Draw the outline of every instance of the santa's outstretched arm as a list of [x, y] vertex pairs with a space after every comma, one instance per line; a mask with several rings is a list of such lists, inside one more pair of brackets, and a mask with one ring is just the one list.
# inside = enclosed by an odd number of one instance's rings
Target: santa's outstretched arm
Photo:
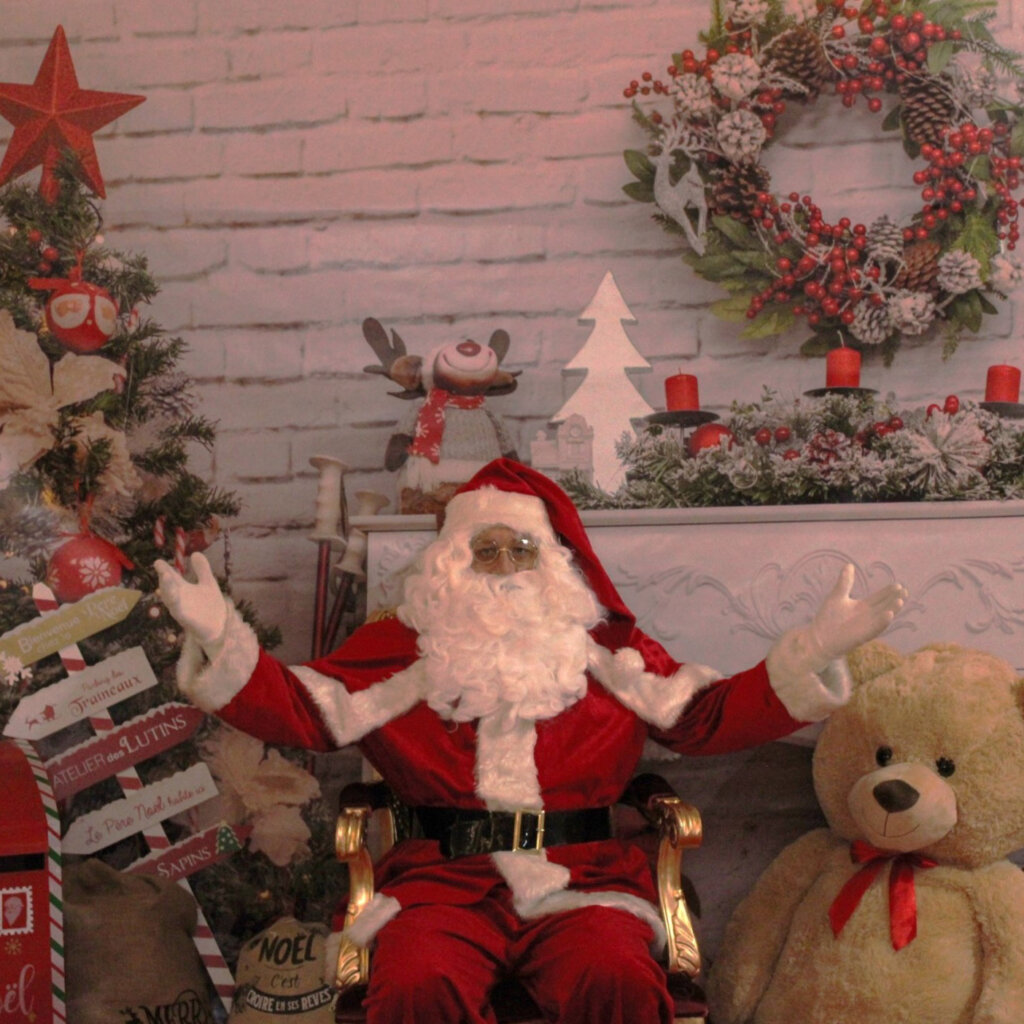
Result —
[[[160, 598], [186, 634], [177, 672], [178, 688], [194, 705], [267, 742], [316, 750], [334, 749], [352, 743], [406, 711], [420, 700], [423, 689], [422, 670], [395, 657], [393, 666], [388, 666], [387, 654], [376, 648], [374, 685], [356, 684], [352, 691], [346, 686], [347, 672], [337, 653], [310, 665], [286, 666], [261, 649], [254, 632], [222, 592], [206, 559], [199, 553], [191, 555], [194, 583], [162, 561], [156, 561]], [[358, 667], [352, 666], [352, 678], [358, 677]]]
[[637, 630], [631, 642], [613, 653], [595, 644], [591, 648], [591, 671], [606, 687], [650, 725], [653, 738], [677, 751], [692, 754], [711, 754], [741, 749], [784, 736], [805, 724], [822, 720], [848, 700], [852, 684], [844, 654], [884, 632], [902, 606], [907, 594], [900, 585], [890, 585], [860, 600], [850, 598], [855, 568], [847, 565], [830, 593], [808, 625], [788, 631], [773, 645], [764, 662], [728, 678], [698, 663], [676, 663], [658, 643]]

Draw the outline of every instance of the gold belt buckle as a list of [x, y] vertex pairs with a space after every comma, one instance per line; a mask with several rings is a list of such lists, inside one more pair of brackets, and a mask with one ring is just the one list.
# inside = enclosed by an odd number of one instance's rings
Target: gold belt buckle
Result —
[[[515, 812], [513, 836], [513, 851], [534, 853], [542, 851], [545, 832], [545, 812], [542, 808], [540, 811], [519, 810]], [[527, 835], [526, 839], [527, 845], [523, 845], [524, 840], [523, 831], [524, 817], [536, 819], [535, 835], [531, 844]]]

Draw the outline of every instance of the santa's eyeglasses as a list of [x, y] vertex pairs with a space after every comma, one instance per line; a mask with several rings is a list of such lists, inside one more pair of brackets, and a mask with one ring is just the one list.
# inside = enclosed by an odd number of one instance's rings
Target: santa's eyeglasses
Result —
[[491, 565], [497, 562], [502, 552], [506, 552], [514, 566], [518, 568], [529, 568], [535, 566], [539, 553], [539, 549], [536, 543], [528, 538], [520, 538], [503, 545], [489, 540], [482, 540], [471, 544], [471, 551], [474, 559], [482, 565]]

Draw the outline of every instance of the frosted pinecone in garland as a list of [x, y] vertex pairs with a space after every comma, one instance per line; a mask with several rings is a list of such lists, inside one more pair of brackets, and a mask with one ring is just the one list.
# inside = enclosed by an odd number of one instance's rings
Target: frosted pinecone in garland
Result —
[[803, 452], [810, 462], [822, 468], [822, 472], [827, 472], [827, 467], [841, 458], [844, 452], [850, 445], [850, 439], [845, 435], [833, 429], [827, 429], [814, 435], [807, 443]]
[[866, 238], [866, 255], [876, 263], [898, 262], [903, 256], [904, 243], [902, 229], [883, 214], [870, 225]]
[[685, 118], [691, 119], [707, 113], [714, 107], [714, 100], [710, 83], [702, 76], [689, 74], [679, 76], [676, 80], [676, 106]]
[[939, 266], [940, 243], [927, 239], [909, 244], [903, 249], [903, 265], [893, 282], [895, 287], [912, 291], [936, 291]]
[[963, 414], [955, 417], [936, 416], [926, 420], [920, 434], [908, 435], [907, 440], [912, 468], [909, 479], [915, 484], [924, 487], [928, 494], [942, 494], [955, 493], [980, 481], [980, 471], [989, 455], [989, 443], [976, 417], [972, 414]]
[[936, 280], [939, 287], [954, 295], [961, 294], [982, 286], [980, 261], [968, 251], [957, 249], [946, 253], [938, 260], [938, 271]]
[[734, 24], [743, 26], [760, 24], [768, 14], [770, 7], [769, 0], [732, 0], [726, 5], [727, 16]]
[[800, 26], [778, 35], [766, 49], [763, 64], [803, 86], [809, 95], [817, 95], [825, 84], [836, 77], [836, 72], [825, 51], [822, 40], [818, 33], [804, 26]]
[[919, 291], [910, 291], [904, 289], [896, 292], [890, 299], [888, 305], [893, 321], [893, 326], [903, 334], [910, 336], [920, 335], [926, 332], [934, 319], [937, 309], [934, 299], [927, 293]]
[[951, 89], [951, 84], [947, 78], [941, 76], [918, 79], [908, 78], [899, 89], [902, 101], [901, 115], [906, 136], [913, 141], [922, 145], [926, 143], [940, 144], [943, 130], [951, 126], [956, 110], [956, 106]]
[[757, 204], [758, 193], [770, 191], [770, 175], [766, 168], [756, 163], [745, 162], [727, 165], [718, 179], [712, 186], [709, 205], [713, 213], [736, 217], [748, 223], [752, 218], [752, 210]]
[[849, 327], [850, 331], [855, 338], [863, 344], [873, 346], [882, 344], [892, 334], [894, 327], [892, 313], [886, 304], [876, 306], [871, 302], [866, 300], [858, 303], [854, 311], [854, 318]]
[[749, 110], [739, 109], [723, 116], [718, 124], [717, 137], [718, 143], [723, 153], [731, 162], [738, 163], [749, 158], [756, 158], [767, 137], [767, 132], [760, 118]]

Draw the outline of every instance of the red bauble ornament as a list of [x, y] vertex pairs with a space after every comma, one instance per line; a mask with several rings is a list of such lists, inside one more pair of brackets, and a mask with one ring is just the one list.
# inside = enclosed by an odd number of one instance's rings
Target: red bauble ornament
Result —
[[113, 544], [93, 534], [86, 532], [70, 538], [55, 551], [47, 565], [46, 582], [61, 603], [72, 603], [95, 591], [120, 584], [124, 569], [133, 569], [133, 563]]
[[81, 280], [76, 269], [68, 278], [32, 278], [28, 282], [31, 288], [49, 289], [53, 292], [46, 306], [46, 322], [52, 334], [65, 346], [76, 353], [90, 353], [104, 346], [116, 329], [118, 307], [108, 292], [99, 286]]
[[761, 428], [755, 433], [754, 438], [757, 444], [761, 446], [766, 446], [770, 444], [772, 439], [772, 431], [766, 427], [765, 428]]
[[71, 150], [77, 159], [79, 175], [98, 197], [105, 197], [103, 182], [91, 134], [144, 101], [142, 96], [80, 89], [63, 28], [58, 26], [32, 85], [0, 83], [0, 115], [13, 124], [15, 129], [0, 168], [0, 185], [40, 164], [43, 168], [39, 191], [48, 203], [55, 202], [59, 186], [54, 172], [62, 150]]
[[950, 415], [954, 415], [959, 411], [960, 403], [958, 396], [954, 395], [950, 395], [946, 397], [943, 408], [943, 411]]
[[715, 423], [706, 423], [694, 430], [687, 440], [687, 450], [691, 456], [695, 456], [701, 451], [718, 447], [723, 439], [727, 439], [731, 448], [734, 437], [733, 432], [723, 425]]
[[792, 435], [791, 429], [787, 426], [783, 425], [776, 428], [774, 432], [774, 437], [777, 442], [781, 443], [785, 443], [789, 441]]

